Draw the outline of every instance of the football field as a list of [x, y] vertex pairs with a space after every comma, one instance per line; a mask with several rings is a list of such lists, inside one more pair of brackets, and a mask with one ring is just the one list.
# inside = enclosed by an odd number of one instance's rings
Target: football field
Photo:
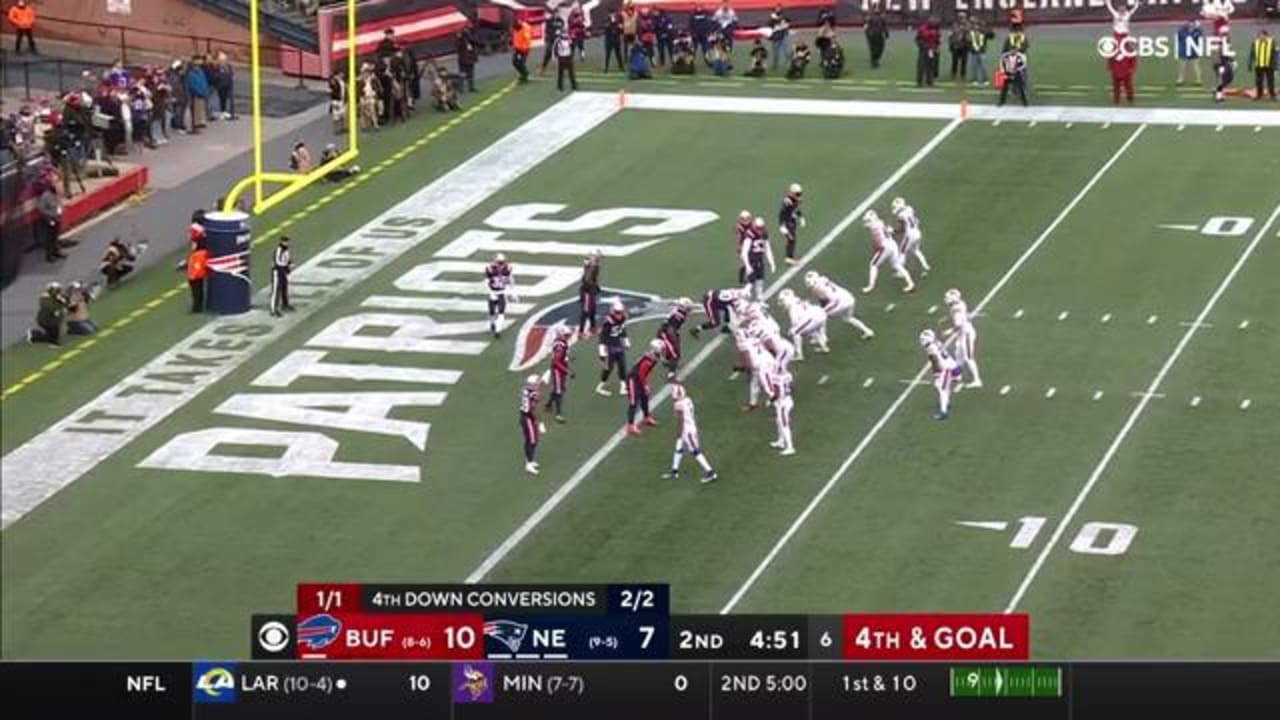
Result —
[[[297, 313], [275, 321], [261, 308], [247, 315], [124, 330], [61, 371], [83, 383], [45, 378], [4, 400], [3, 656], [8, 657], [174, 657], [247, 655], [248, 614], [291, 609], [297, 581], [670, 582], [676, 612], [1012, 611], [1030, 613], [1035, 657], [1279, 657], [1280, 484], [1272, 457], [1280, 440], [1280, 329], [1272, 311], [1280, 265], [1278, 113], [979, 107], [963, 122], [952, 105], [712, 96], [577, 93], [544, 108], [507, 98], [532, 116], [507, 128], [485, 119], [439, 158], [403, 153], [385, 172], [313, 205], [295, 221]], [[516, 407], [525, 374], [546, 369], [544, 332], [574, 309], [582, 257], [601, 248], [605, 295], [629, 300], [634, 361], [674, 299], [734, 285], [733, 221], [744, 207], [770, 219], [790, 182], [805, 186], [801, 262], [768, 278], [771, 296], [816, 269], [849, 289], [865, 284], [869, 251], [861, 216], [901, 195], [920, 212], [931, 272], [909, 296], [888, 272], [856, 311], [878, 334], [870, 341], [833, 319], [830, 352], [796, 364], [795, 457], [777, 455], [771, 411], [741, 412], [747, 384], [731, 377], [733, 341], [714, 332], [685, 340], [681, 374], [698, 409], [702, 440], [721, 481], [702, 486], [690, 461], [681, 480], [659, 479], [670, 463], [675, 429], [661, 379], [655, 383], [659, 427], [633, 439], [622, 435], [625, 400], [593, 393], [599, 371], [594, 340], [578, 341], [563, 426], [548, 421], [537, 477], [524, 474]], [[943, 321], [945, 290], [958, 287], [975, 310], [985, 387], [957, 395], [950, 419], [939, 423], [917, 335]], [[519, 294], [500, 339], [489, 335], [480, 271], [495, 251], [512, 258]], [[18, 367], [32, 367], [34, 347], [5, 351]], [[28, 376], [6, 369], [5, 388]]]

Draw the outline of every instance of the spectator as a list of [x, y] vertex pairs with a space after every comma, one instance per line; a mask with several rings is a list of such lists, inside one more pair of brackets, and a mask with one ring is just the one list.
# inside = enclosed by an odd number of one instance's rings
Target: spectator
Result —
[[107, 288], [112, 289], [116, 287], [122, 279], [133, 271], [137, 255], [134, 248], [124, 242], [117, 236], [110, 241], [99, 267], [100, 273], [105, 276]]
[[727, 45], [727, 49], [731, 52], [733, 47], [734, 36], [739, 20], [735, 12], [730, 5], [729, 0], [723, 0], [721, 6], [717, 9], [712, 18], [720, 34], [722, 42]]
[[[422, 72], [412, 48], [405, 47], [401, 50], [399, 56], [404, 66], [405, 76], [406, 103], [409, 111], [413, 111], [421, 97], [421, 86]], [[457, 90], [461, 92], [461, 78], [458, 78], [459, 82]]]
[[989, 84], [988, 75], [985, 63], [985, 58], [988, 41], [994, 37], [994, 33], [985, 27], [980, 19], [974, 18], [971, 22], [969, 28], [969, 66], [972, 76], [972, 81], [976, 84], [984, 86]]
[[824, 8], [819, 13], [817, 24], [818, 28], [815, 43], [819, 53], [820, 58], [826, 55], [830, 46], [835, 40], [837, 34], [835, 13], [828, 9]]
[[764, 46], [761, 38], [758, 37], [754, 39], [753, 44], [750, 50], [751, 66], [744, 74], [753, 77], [764, 77], [766, 74], [766, 63], [768, 59], [768, 52]]
[[709, 38], [712, 22], [712, 18], [706, 11], [701, 2], [695, 2], [689, 20], [688, 30], [693, 43], [704, 58], [708, 55], [710, 47]]
[[64, 209], [61, 201], [52, 183], [43, 183], [36, 202], [38, 216], [35, 226], [38, 241], [44, 249], [46, 261], [53, 262], [68, 257], [61, 249], [65, 246], [60, 240], [61, 225]]
[[941, 41], [940, 32], [932, 19], [926, 19], [917, 26], [915, 40], [917, 47], [916, 87], [933, 86], [937, 74], [938, 52]]
[[791, 55], [790, 30], [790, 23], [784, 12], [781, 3], [775, 7], [768, 19], [769, 35], [773, 54], [771, 70], [776, 71], [783, 60]]
[[148, 74], [148, 81], [152, 94], [152, 109], [151, 119], [153, 126], [158, 126], [160, 133], [158, 138], [152, 130], [152, 137], [156, 139], [157, 144], [163, 145], [168, 143], [168, 129], [171, 116], [171, 106], [173, 95], [173, 89], [168, 79], [167, 73], [161, 68], [153, 68]]
[[633, 59], [632, 48], [636, 43], [639, 26], [639, 15], [632, 0], [625, 0], [621, 19], [622, 29], [623, 53], [629, 60]]
[[459, 71], [465, 81], [468, 92], [475, 92], [475, 68], [478, 57], [478, 51], [469, 26], [463, 28], [457, 35], [455, 49]]
[[57, 282], [49, 282], [40, 297], [36, 318], [36, 327], [28, 330], [27, 335], [27, 341], [31, 343], [44, 342], [54, 346], [59, 346], [62, 333], [62, 326], [67, 310], [66, 300], [63, 294], [61, 285]]
[[29, 51], [33, 54], [38, 54], [35, 46], [33, 33], [36, 20], [35, 8], [27, 4], [27, 0], [19, 0], [9, 9], [7, 17], [15, 32], [15, 54], [22, 55], [22, 39], [26, 38]]
[[587, 21], [586, 16], [579, 1], [575, 0], [571, 9], [567, 20], [569, 36], [573, 49], [576, 53], [578, 61], [585, 61], [585, 42], [587, 35]]
[[520, 83], [527, 83], [529, 78], [527, 62], [532, 42], [532, 29], [527, 22], [517, 17], [512, 30], [512, 48], [513, 52], [512, 63], [517, 72]]
[[540, 76], [545, 74], [554, 54], [555, 41], [566, 32], [563, 20], [556, 11], [552, 4], [548, 2], [545, 8], [543, 31], [544, 53], [539, 72]]
[[346, 125], [348, 94], [348, 88], [343, 71], [335, 69], [329, 80], [329, 111], [333, 124], [335, 134], [341, 133]]
[[97, 328], [90, 318], [89, 306], [93, 299], [93, 290], [77, 280], [70, 284], [65, 297], [67, 335], [91, 335], [97, 333]]
[[1264, 28], [1259, 30], [1251, 48], [1249, 62], [1249, 68], [1254, 72], [1256, 89], [1255, 101], [1260, 101], [1264, 99], [1264, 88], [1273, 102], [1277, 100], [1275, 85], [1276, 69], [1277, 62], [1280, 61], [1280, 53], [1273, 38], [1268, 30]]
[[675, 33], [675, 26], [673, 20], [660, 6], [654, 13], [653, 21], [659, 62], [659, 66], [665, 66], [674, 52], [673, 46]]
[[304, 174], [311, 172], [314, 168], [313, 160], [307, 147], [304, 141], [298, 140], [294, 145], [290, 155], [289, 166], [291, 170], [297, 173]]
[[373, 130], [379, 129], [380, 125], [379, 119], [381, 115], [379, 82], [370, 63], [364, 63], [359, 79], [359, 116], [362, 129]]
[[166, 76], [166, 80], [172, 90], [173, 105], [171, 120], [172, 127], [182, 133], [188, 132], [186, 118], [190, 104], [190, 95], [187, 89], [186, 80], [186, 66], [179, 58], [172, 61]]
[[843, 49], [834, 38], [831, 44], [821, 60], [823, 76], [827, 79], [834, 79], [838, 78], [843, 74], [845, 61]]
[[192, 58], [186, 69], [185, 85], [189, 99], [191, 111], [191, 134], [197, 134], [206, 126], [207, 110], [207, 102], [210, 90], [202, 56], [197, 55]]
[[797, 43], [791, 56], [786, 74], [786, 78], [791, 80], [804, 78], [805, 71], [811, 59], [811, 52], [808, 46], [805, 42], [801, 41]]
[[120, 90], [127, 89], [131, 83], [129, 72], [124, 66], [121, 59], [116, 58], [111, 66], [103, 75], [103, 80], [113, 89]]
[[385, 30], [382, 38], [376, 48], [376, 54], [379, 59], [385, 58], [394, 54], [400, 48], [395, 37], [395, 29], [390, 27]]
[[951, 63], [950, 79], [954, 81], [958, 79], [962, 81], [968, 76], [967, 63], [970, 52], [970, 40], [968, 22], [959, 14], [948, 36], [948, 46]]
[[615, 59], [618, 70], [625, 70], [622, 52], [623, 45], [622, 41], [623, 29], [621, 17], [616, 13], [610, 13], [606, 21], [604, 32], [604, 47], [605, 59], [604, 72], [609, 72], [610, 59]]
[[554, 45], [554, 52], [557, 62], [557, 88], [559, 92], [564, 92], [564, 81], [567, 75], [572, 90], [576, 91], [578, 87], [574, 65], [575, 55], [573, 44], [567, 33], [563, 33], [556, 38]]
[[450, 81], [446, 73], [433, 61], [429, 61], [430, 65], [428, 72], [432, 86], [432, 95], [435, 107], [440, 111], [455, 111], [461, 109], [458, 100], [458, 86]]
[[879, 67], [890, 34], [887, 22], [878, 3], [872, 6], [871, 14], [866, 21], [865, 31], [870, 57], [870, 64], [873, 69]]
[[133, 142], [152, 149], [156, 148], [157, 144], [152, 133], [152, 114], [155, 110], [152, 95], [145, 82], [138, 80], [129, 92], [129, 102], [132, 121], [132, 138]]
[[219, 51], [216, 56], [216, 61], [210, 68], [212, 86], [218, 97], [220, 117], [224, 120], [232, 120], [236, 119], [234, 104], [234, 69], [225, 52]]

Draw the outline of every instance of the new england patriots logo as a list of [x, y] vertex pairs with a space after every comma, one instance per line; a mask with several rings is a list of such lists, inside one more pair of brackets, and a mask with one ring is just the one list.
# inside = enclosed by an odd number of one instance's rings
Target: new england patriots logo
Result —
[[234, 253], [217, 257], [211, 257], [208, 261], [209, 268], [215, 272], [232, 275], [247, 283], [251, 281], [248, 276], [250, 250], [245, 250]]
[[327, 614], [319, 614], [308, 617], [297, 625], [297, 642], [306, 649], [314, 651], [323, 649], [334, 642], [338, 637], [342, 627], [342, 623], [331, 615]]
[[529, 625], [511, 620], [485, 621], [483, 628], [484, 635], [502, 644], [512, 653], [517, 653], [528, 631]]
[[[521, 327], [516, 338], [514, 351], [509, 370], [518, 372], [526, 370], [540, 363], [551, 351], [555, 328], [562, 325], [577, 328], [579, 299], [575, 296], [545, 308], [527, 319]], [[610, 288], [601, 288], [598, 311], [598, 320], [602, 320], [614, 299], [621, 300], [625, 306], [629, 322], [663, 319], [670, 313], [675, 301], [664, 299], [657, 295]]]

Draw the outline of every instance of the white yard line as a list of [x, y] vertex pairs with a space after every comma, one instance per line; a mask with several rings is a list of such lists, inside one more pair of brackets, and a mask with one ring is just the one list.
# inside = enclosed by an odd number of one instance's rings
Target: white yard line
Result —
[[[728, 614], [751, 589], [791, 539], [854, 463], [883, 429], [914, 390], [916, 385], [909, 385], [897, 397], [777, 541], [748, 577], [721, 609], [721, 614]], [[1146, 125], [1139, 125], [1128, 138], [1099, 169], [1024, 252], [1015, 261], [998, 280], [976, 307], [976, 311], [981, 311], [1002, 289], [1137, 139], [1145, 130]], [[917, 373], [916, 380], [922, 380], [928, 370], [926, 365]]]
[[[468, 583], [479, 583], [553, 511], [624, 441], [625, 433], [619, 429], [593, 454], [507, 538], [492, 551], [466, 579]], [[946, 125], [815, 244], [801, 259], [799, 263], [788, 268], [766, 289], [766, 296], [772, 296], [833, 242], [874, 203], [887, 192], [949, 136], [961, 123], [956, 119]], [[723, 342], [724, 335], [715, 335], [690, 361], [680, 372], [680, 378], [684, 379], [701, 365]], [[651, 406], [657, 409], [669, 395], [669, 385], [665, 387], [652, 398]], [[676, 103], [671, 108], [681, 109]]]
[[[296, 269], [290, 279], [300, 288], [310, 282], [316, 284], [316, 299], [300, 305], [297, 312], [278, 319], [269, 318], [261, 305], [266, 289], [257, 293], [258, 307], [249, 313], [211, 319], [183, 340], [0, 459], [2, 482], [3, 527], [10, 525], [188, 403], [340, 295], [430, 239], [442, 229], [617, 112], [612, 96], [575, 94], [545, 110], [454, 169], [400, 201], [351, 234], [333, 243]], [[385, 221], [408, 217], [433, 221], [408, 234], [400, 224], [395, 235], [386, 235]], [[355, 256], [371, 259], [357, 268], [336, 262]], [[252, 326], [253, 335], [227, 332]], [[226, 338], [235, 338], [234, 349], [227, 349]]]
[[1260, 243], [1264, 236], [1280, 215], [1280, 204], [1272, 212], [1267, 221], [1240, 255], [1225, 277], [1210, 297], [1197, 317], [1196, 322], [1189, 327], [1157, 373], [1058, 524], [1050, 538], [1036, 558], [1003, 612], [1010, 613], [1016, 609], [1072, 521], [1153, 398], [1157, 396], [1161, 384], [1213, 309]]

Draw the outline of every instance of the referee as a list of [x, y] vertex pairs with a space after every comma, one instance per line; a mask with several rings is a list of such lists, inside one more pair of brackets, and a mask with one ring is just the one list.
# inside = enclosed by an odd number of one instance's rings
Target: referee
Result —
[[273, 317], [281, 317], [281, 311], [292, 312], [295, 308], [289, 303], [288, 288], [288, 280], [292, 267], [292, 260], [289, 245], [290, 240], [288, 236], [282, 236], [274, 251], [271, 273], [271, 299], [270, 312]]
[[1024, 107], [1028, 105], [1026, 90], [1026, 80], [1027, 58], [1026, 54], [1014, 45], [1000, 55], [999, 63], [1005, 79], [1001, 89], [998, 105], [1003, 107], [1011, 88], [1016, 91], [1021, 103]]

